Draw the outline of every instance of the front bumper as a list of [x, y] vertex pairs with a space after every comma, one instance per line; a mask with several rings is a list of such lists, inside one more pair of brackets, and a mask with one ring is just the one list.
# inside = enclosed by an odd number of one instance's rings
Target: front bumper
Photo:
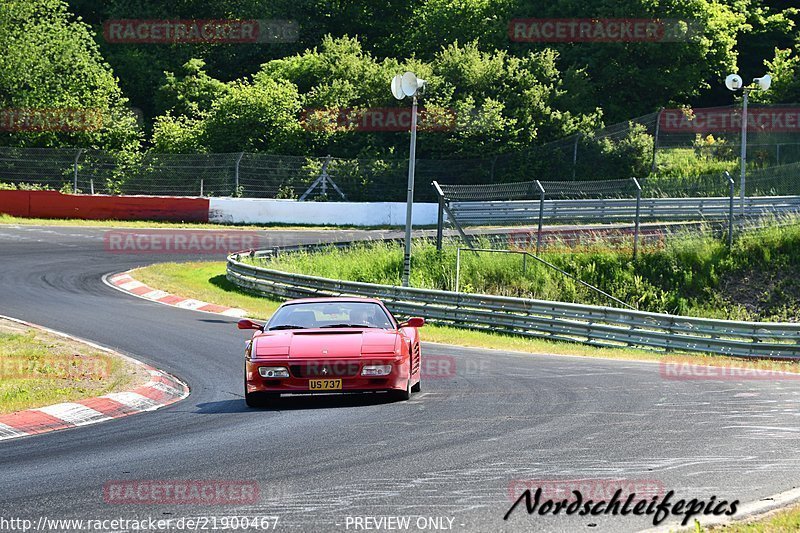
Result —
[[[365, 357], [349, 359], [332, 359], [328, 360], [314, 359], [263, 358], [246, 360], [245, 373], [247, 392], [296, 393], [313, 393], [359, 392], [396, 390], [405, 390], [408, 378], [408, 361], [396, 356], [386, 357]], [[313, 379], [342, 379], [342, 390], [310, 391], [309, 381]], [[289, 369], [290, 378], [266, 378], [259, 375], [258, 367], [269, 367], [283, 366]], [[365, 365], [391, 365], [390, 374], [383, 376], [361, 376], [361, 371]]]

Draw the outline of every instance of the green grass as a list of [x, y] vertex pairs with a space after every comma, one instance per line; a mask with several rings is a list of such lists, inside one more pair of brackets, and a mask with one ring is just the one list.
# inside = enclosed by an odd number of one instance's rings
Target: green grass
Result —
[[263, 319], [269, 317], [279, 304], [278, 302], [246, 293], [240, 290], [225, 278], [225, 261], [214, 262], [161, 263], [133, 270], [131, 274], [137, 280], [151, 287], [175, 294], [207, 302], [247, 310], [250, 316]]
[[733, 524], [708, 528], [698, 528], [699, 532], [727, 533], [792, 533], [800, 530], [800, 506], [795, 506], [790, 508], [773, 513], [763, 518], [756, 520], [739, 522]]
[[[674, 314], [744, 320], [796, 320], [800, 313], [800, 253], [800, 223], [789, 219], [786, 226], [771, 225], [764, 229], [745, 233], [729, 251], [725, 243], [707, 233], [674, 235], [661, 244], [644, 247], [638, 261], [633, 263], [629, 246], [595, 242], [577, 248], [553, 247], [541, 256], [560, 268], [641, 310]], [[608, 299], [530, 258], [523, 272], [523, 258], [518, 255], [462, 252], [459, 290], [468, 292], [604, 305], [609, 303]], [[270, 268], [337, 279], [394, 285], [400, 285], [403, 252], [401, 243], [366, 242], [356, 244], [349, 249], [326, 248], [321, 251], [283, 255], [257, 263]], [[431, 241], [423, 240], [415, 243], [412, 253], [411, 284], [416, 287], [455, 290], [456, 246], [450, 243], [440, 254]]]
[[[601, 348], [572, 343], [550, 341], [508, 334], [483, 332], [428, 324], [422, 331], [422, 341], [460, 346], [495, 349], [540, 354], [566, 355], [620, 359], [658, 361], [668, 356], [672, 361], [676, 356], [698, 364], [713, 365], [732, 365], [747, 368], [764, 368], [760, 363], [733, 358], [698, 354], [682, 354], [674, 352], [668, 355], [657, 352], [630, 348]], [[247, 294], [225, 280], [225, 262], [165, 263], [135, 269], [130, 273], [134, 278], [154, 288], [191, 298], [245, 310], [251, 318], [266, 320], [280, 304], [279, 301]], [[790, 362], [769, 362], [769, 369], [800, 372], [800, 363]]]
[[143, 370], [124, 360], [76, 341], [0, 319], [0, 403], [0, 413], [6, 413], [63, 402], [98, 396], [132, 388], [147, 381], [150, 377]]

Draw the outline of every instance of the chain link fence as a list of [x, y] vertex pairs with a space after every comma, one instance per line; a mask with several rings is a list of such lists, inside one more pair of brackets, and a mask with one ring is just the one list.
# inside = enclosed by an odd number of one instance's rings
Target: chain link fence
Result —
[[[580, 198], [602, 193], [593, 182], [639, 177], [644, 197], [727, 196], [727, 183], [719, 178], [723, 170], [737, 172], [739, 153], [736, 107], [728, 107], [697, 110], [664, 110], [595, 131], [590, 135], [579, 134], [516, 152], [480, 158], [443, 160], [417, 159], [415, 201], [436, 201], [435, 191], [427, 185], [434, 180], [443, 185], [515, 184], [508, 191], [523, 190], [536, 180], [562, 183], [562, 189]], [[276, 155], [263, 153], [165, 154], [151, 152], [116, 153], [84, 149], [59, 149], [0, 147], [0, 183], [27, 184], [59, 190], [77, 190], [84, 193], [198, 196], [230, 196], [316, 200], [405, 201], [408, 159], [357, 159]], [[747, 195], [784, 195], [800, 193], [800, 106], [754, 107], [748, 145]], [[694, 168], [681, 167], [688, 158], [696, 165], [699, 158], [706, 167], [719, 168], [719, 172], [698, 175]], [[628, 193], [625, 189], [601, 191], [606, 198]], [[669, 173], [659, 171], [665, 166], [676, 170]]]

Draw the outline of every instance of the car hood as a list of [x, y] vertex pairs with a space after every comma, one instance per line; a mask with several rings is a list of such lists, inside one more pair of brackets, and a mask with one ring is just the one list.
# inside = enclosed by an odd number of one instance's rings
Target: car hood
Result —
[[394, 354], [401, 344], [398, 331], [370, 329], [344, 329], [323, 329], [269, 332], [260, 335], [255, 338], [255, 355], [265, 357], [269, 356], [276, 357], [282, 356], [290, 358], [343, 358], [374, 354]]

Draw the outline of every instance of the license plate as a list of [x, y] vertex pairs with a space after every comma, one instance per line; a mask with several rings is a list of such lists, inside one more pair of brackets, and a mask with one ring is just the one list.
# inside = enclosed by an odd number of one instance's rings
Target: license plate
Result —
[[309, 382], [309, 390], [342, 390], [342, 379], [310, 379]]

